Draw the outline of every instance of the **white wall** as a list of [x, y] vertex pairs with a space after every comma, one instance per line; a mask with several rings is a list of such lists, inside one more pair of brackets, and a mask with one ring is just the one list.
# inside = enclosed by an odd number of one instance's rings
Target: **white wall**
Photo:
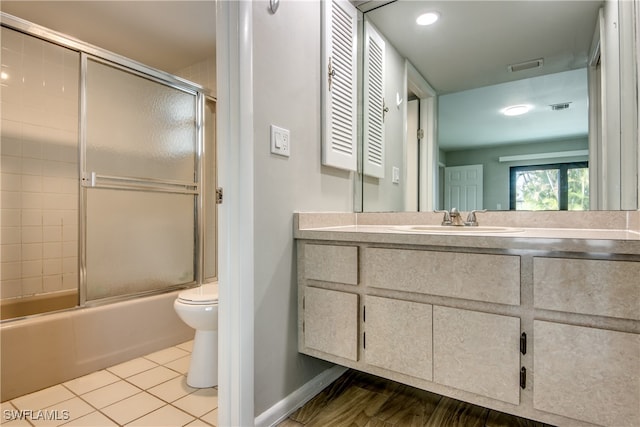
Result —
[[[293, 211], [353, 211], [353, 186], [351, 173], [321, 166], [320, 65], [320, 23], [321, 9], [319, 1], [282, 1], [276, 14], [269, 13], [267, 1], [253, 2], [253, 13], [254, 173], [254, 232], [255, 388], [255, 414], [259, 415], [331, 365], [297, 353], [297, 289], [295, 259], [296, 255], [292, 226]], [[270, 123], [290, 130], [291, 155], [288, 159], [270, 153]]]

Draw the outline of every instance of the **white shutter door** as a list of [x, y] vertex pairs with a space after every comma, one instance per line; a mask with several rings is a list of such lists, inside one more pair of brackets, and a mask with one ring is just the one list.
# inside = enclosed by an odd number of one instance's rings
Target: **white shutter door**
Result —
[[357, 128], [356, 124], [357, 112], [357, 70], [356, 66], [357, 46], [357, 11], [353, 5], [345, 0], [328, 0], [323, 2], [323, 68], [321, 73], [323, 85], [323, 121], [322, 164], [335, 167], [355, 171], [357, 170]]
[[385, 42], [376, 30], [369, 23], [365, 22], [364, 72], [364, 89], [363, 98], [364, 110], [363, 114], [364, 124], [363, 134], [364, 138], [364, 157], [363, 174], [384, 179], [384, 133], [385, 128], [383, 115], [384, 103], [384, 66]]

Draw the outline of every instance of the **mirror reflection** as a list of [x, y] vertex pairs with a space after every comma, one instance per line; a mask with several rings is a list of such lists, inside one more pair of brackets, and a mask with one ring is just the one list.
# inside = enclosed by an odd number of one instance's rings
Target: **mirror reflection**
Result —
[[[415, 1], [399, 0], [391, 2], [368, 1], [357, 4], [364, 17], [361, 34], [363, 98], [361, 193], [362, 211], [410, 211], [439, 209], [544, 210], [637, 209], [638, 186], [637, 124], [633, 120], [638, 108], [625, 93], [634, 94], [636, 74], [624, 70], [634, 63], [633, 20], [624, 21], [626, 2], [582, 1]], [[371, 68], [370, 54], [382, 51], [384, 109], [373, 113], [367, 102], [374, 87], [368, 83], [379, 71]], [[384, 121], [383, 164], [373, 173], [367, 147], [373, 140], [368, 130], [379, 120]], [[418, 21], [431, 20], [428, 26]]]

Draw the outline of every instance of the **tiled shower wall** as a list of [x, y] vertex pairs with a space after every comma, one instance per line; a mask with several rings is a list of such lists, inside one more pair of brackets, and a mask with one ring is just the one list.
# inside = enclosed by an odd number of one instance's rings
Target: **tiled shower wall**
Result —
[[176, 71], [175, 74], [183, 78], [200, 85], [212, 91], [211, 93], [215, 98], [216, 94], [216, 67], [215, 58], [212, 57], [194, 64], [188, 67]]
[[76, 289], [78, 285], [78, 111], [79, 54], [64, 48], [2, 27], [1, 42], [1, 147], [1, 256], [2, 266], [0, 296], [3, 300]]

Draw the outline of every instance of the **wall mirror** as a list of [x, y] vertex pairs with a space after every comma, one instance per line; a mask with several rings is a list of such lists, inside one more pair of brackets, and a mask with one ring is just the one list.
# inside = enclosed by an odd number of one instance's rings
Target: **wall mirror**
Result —
[[[432, 1], [400, 0], [353, 2], [362, 14], [358, 36], [361, 91], [359, 104], [361, 157], [356, 185], [356, 211], [413, 211], [449, 208], [503, 210], [633, 210], [638, 209], [638, 76], [636, 55], [638, 40], [633, 21], [638, 19], [637, 2], [581, 0], [565, 1]], [[431, 12], [438, 18], [432, 25], [418, 25], [417, 18]], [[375, 104], [377, 90], [384, 100]]]

